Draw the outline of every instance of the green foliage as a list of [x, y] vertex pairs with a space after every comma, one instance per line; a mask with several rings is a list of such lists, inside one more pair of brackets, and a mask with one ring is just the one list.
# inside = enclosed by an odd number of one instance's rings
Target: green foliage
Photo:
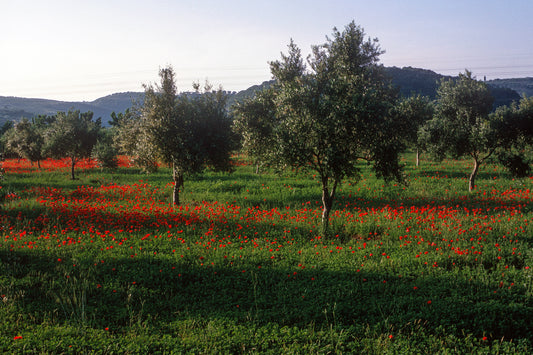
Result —
[[0, 128], [0, 136], [2, 136], [9, 130], [14, 127], [14, 122], [12, 121], [6, 121]]
[[[529, 153], [529, 156], [525, 155], [523, 151], [515, 151], [511, 150], [503, 150], [498, 154], [498, 158], [501, 164], [506, 167], [511, 174], [516, 177], [523, 178], [531, 175], [531, 165], [533, 162], [531, 157], [531, 153]], [[531, 149], [531, 147], [528, 148]]]
[[111, 119], [108, 123], [111, 127], [119, 127], [123, 121], [127, 120], [132, 116], [135, 109], [136, 108], [129, 108], [124, 111], [124, 113], [120, 112], [118, 114], [114, 112], [110, 113]]

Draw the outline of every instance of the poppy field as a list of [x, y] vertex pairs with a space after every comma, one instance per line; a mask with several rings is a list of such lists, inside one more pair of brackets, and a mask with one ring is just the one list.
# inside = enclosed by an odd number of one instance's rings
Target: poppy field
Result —
[[424, 162], [416, 168], [409, 153], [404, 159], [406, 184], [386, 183], [376, 178], [365, 164], [359, 181], [344, 181], [338, 191], [330, 220], [330, 235], [321, 235], [320, 183], [313, 174], [301, 172], [254, 174], [254, 167], [236, 158], [233, 174], [208, 172], [186, 178], [182, 206], [171, 207], [171, 173], [163, 165], [156, 173], [145, 175], [122, 159], [118, 170], [101, 170], [89, 161], [79, 163], [78, 180], [68, 180], [68, 164], [56, 161], [43, 162], [40, 170], [23, 160], [3, 162], [6, 173], [1, 183], [0, 238], [0, 352], [5, 353], [331, 353], [480, 353], [525, 354], [533, 352], [533, 210], [533, 178], [513, 179], [498, 163], [484, 165], [473, 193], [468, 193], [469, 161]]

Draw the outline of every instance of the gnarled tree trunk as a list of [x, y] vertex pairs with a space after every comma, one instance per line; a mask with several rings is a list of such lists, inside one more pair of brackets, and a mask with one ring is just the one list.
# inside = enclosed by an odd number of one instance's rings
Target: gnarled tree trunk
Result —
[[326, 236], [328, 231], [329, 223], [329, 217], [330, 213], [333, 203], [336, 189], [337, 185], [337, 181], [334, 181], [331, 191], [329, 191], [328, 184], [328, 178], [322, 178], [322, 201], [323, 205], [322, 218], [322, 222], [321, 220], [322, 225], [321, 227], [323, 235]]
[[75, 180], [75, 176], [74, 173], [75, 169], [76, 159], [75, 157], [71, 157], [71, 180]]
[[470, 175], [469, 182], [469, 192], [472, 192], [475, 188], [475, 182], [479, 168], [480, 163], [475, 157], [474, 159], [474, 166], [472, 171]]

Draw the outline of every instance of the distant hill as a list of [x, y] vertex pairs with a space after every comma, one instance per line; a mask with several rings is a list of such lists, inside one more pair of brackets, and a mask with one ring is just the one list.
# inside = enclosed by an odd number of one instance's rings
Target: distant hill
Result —
[[260, 91], [268, 88], [275, 82], [272, 80], [268, 81], [265, 81], [262, 83], [258, 85], [254, 85], [250, 87], [249, 88], [233, 94], [228, 98], [228, 108], [232, 105], [237, 102], [241, 102], [247, 98], [253, 97], [254, 96], [256, 91]]
[[398, 88], [401, 96], [406, 97], [413, 95], [419, 95], [426, 96], [432, 99], [435, 99], [437, 89], [442, 79], [452, 79], [452, 77], [439, 74], [430, 70], [408, 67], [401, 68], [395, 67], [385, 67], [386, 74], [391, 78], [392, 84]]
[[517, 92], [521, 96], [525, 95], [525, 96], [529, 97], [533, 96], [533, 77], [528, 77], [526, 78], [504, 79], [496, 79], [487, 81], [487, 83], [491, 85], [496, 87], [507, 88], [511, 89]]
[[[438, 88], [442, 79], [454, 79], [455, 77], [442, 75], [430, 70], [417, 68], [407, 67], [402, 68], [394, 67], [384, 67], [386, 74], [391, 80], [392, 84], [397, 87], [401, 96], [406, 97], [413, 95], [419, 95], [426, 96], [432, 99], [436, 98]], [[496, 84], [486, 81], [487, 85], [495, 100], [494, 104], [494, 108], [504, 105], [508, 105], [514, 101], [520, 100], [521, 96], [512, 88], [501, 83]], [[259, 85], [256, 85], [235, 94], [230, 100], [232, 102], [239, 102], [246, 98], [254, 95], [255, 91], [270, 87], [273, 83], [272, 79], [271, 81], [266, 81]], [[519, 81], [523, 79], [515, 79]]]
[[[442, 79], [447, 80], [456, 78], [451, 76], [445, 76], [434, 72], [430, 70], [408, 67], [401, 68], [393, 67], [384, 68], [391, 79], [394, 86], [399, 87], [400, 95], [406, 97], [417, 94], [428, 97], [432, 99], [436, 99], [437, 89]], [[521, 96], [514, 88], [509, 85], [502, 83], [497, 84], [492, 81], [485, 81], [494, 99], [494, 108], [504, 105], [508, 105], [514, 101], [520, 100]], [[515, 80], [519, 81], [523, 79], [498, 79], [501, 80]], [[533, 86], [530, 88], [533, 90]]]
[[0, 126], [9, 120], [18, 121], [23, 117], [30, 118], [37, 115], [55, 115], [58, 111], [79, 110], [82, 112], [92, 111], [95, 118], [101, 117], [104, 125], [112, 118], [110, 116], [112, 112], [122, 112], [131, 107], [134, 101], [142, 100], [144, 93], [134, 92], [127, 92], [125, 93], [117, 93], [100, 98], [90, 102], [69, 102], [43, 99], [10, 97], [6, 97], [0, 96]]
[[[24, 117], [30, 118], [40, 114], [52, 115], [60, 111], [67, 111], [72, 109], [79, 110], [83, 112], [92, 111], [95, 117], [101, 117], [104, 125], [109, 121], [112, 112], [123, 112], [132, 106], [134, 102], [142, 102], [145, 93], [139, 92], [125, 92], [112, 94], [95, 100], [91, 102], [68, 102], [42, 99], [11, 97], [0, 97], [0, 127], [7, 121], [17, 121]], [[430, 70], [410, 67], [399, 68], [395, 67], [384, 67], [385, 71], [402, 96], [409, 96], [415, 94], [427, 96], [434, 100], [436, 96], [436, 91], [441, 79], [450, 79], [454, 77], [440, 75]], [[533, 78], [520, 78], [518, 79], [501, 79], [491, 80], [486, 82], [495, 98], [495, 107], [508, 104], [519, 100], [521, 95], [533, 96]], [[267, 81], [238, 92], [229, 92], [228, 107], [234, 103], [241, 101], [248, 97], [252, 97], [257, 90], [261, 90], [272, 85], [273, 81]], [[191, 95], [195, 93], [185, 93]]]

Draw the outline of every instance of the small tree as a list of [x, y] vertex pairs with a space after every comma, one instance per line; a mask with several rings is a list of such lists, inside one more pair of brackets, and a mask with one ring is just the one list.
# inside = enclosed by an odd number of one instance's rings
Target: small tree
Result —
[[265, 163], [275, 147], [274, 140], [274, 132], [278, 122], [276, 118], [275, 93], [274, 89], [267, 89], [256, 92], [254, 97], [236, 104], [232, 107], [234, 119], [234, 131], [242, 137], [242, 147], [249, 157], [253, 158], [256, 166], [256, 173], [259, 173], [259, 168], [261, 164]]
[[420, 142], [426, 145], [436, 158], [442, 159], [447, 154], [451, 154], [455, 158], [470, 156], [473, 160], [473, 168], [469, 178], [469, 191], [472, 192], [475, 188], [475, 182], [481, 164], [493, 154], [500, 145], [500, 139], [493, 115], [489, 115], [492, 109], [493, 99], [486, 85], [482, 82], [475, 79], [470, 72], [466, 70], [465, 74], [459, 74], [458, 80], [443, 80], [437, 92], [436, 116], [422, 127], [420, 133]]
[[71, 164], [71, 179], [75, 179], [74, 171], [76, 163], [80, 160], [91, 156], [91, 151], [97, 140], [101, 125], [101, 119], [93, 120], [93, 112], [80, 113], [78, 109], [78, 111], [58, 112], [55, 121], [49, 125], [45, 132], [45, 151], [51, 156], [57, 158], [62, 158], [66, 157], [70, 158]]
[[358, 173], [357, 164], [359, 158], [371, 161], [378, 176], [401, 178], [398, 155], [403, 146], [398, 136], [398, 123], [393, 112], [396, 95], [377, 64], [381, 51], [376, 40], [366, 40], [364, 31], [352, 22], [341, 32], [334, 28], [333, 37], [322, 45], [313, 47], [313, 54], [308, 58], [309, 70], [302, 60], [299, 48], [291, 41], [288, 55], [282, 55], [282, 59], [271, 63], [271, 71], [276, 81], [276, 113], [280, 122], [276, 127], [273, 161], [283, 166], [315, 170], [322, 186], [322, 231], [326, 233], [337, 187], [345, 177], [356, 177]]
[[20, 122], [16, 123], [5, 135], [5, 145], [7, 149], [32, 162], [37, 162], [38, 168], [41, 169], [40, 162], [44, 157], [43, 146], [44, 148], [44, 141], [43, 132], [37, 125], [32, 123], [26, 118], [22, 118]]
[[420, 153], [424, 148], [418, 140], [418, 131], [423, 125], [433, 117], [434, 109], [432, 102], [426, 97], [418, 95], [405, 98], [399, 102], [396, 108], [399, 119], [402, 126], [401, 128], [403, 132], [404, 142], [407, 147], [410, 147], [416, 151], [416, 166], [419, 167]]
[[132, 154], [143, 158], [145, 162], [155, 162], [159, 160], [172, 166], [172, 173], [174, 185], [172, 200], [175, 205], [180, 205], [179, 192], [183, 184], [185, 174], [199, 172], [209, 166], [217, 170], [230, 171], [230, 154], [232, 147], [231, 121], [228, 117], [225, 106], [227, 97], [221, 89], [214, 91], [207, 83], [203, 92], [199, 92], [199, 85], [195, 85], [196, 95], [177, 95], [174, 72], [171, 66], [160, 70], [160, 86], [145, 85], [145, 100], [138, 117], [130, 121], [131, 127], [120, 126], [128, 130], [127, 136], [135, 134], [138, 139], [136, 144], [124, 144], [125, 148], [129, 149]]

